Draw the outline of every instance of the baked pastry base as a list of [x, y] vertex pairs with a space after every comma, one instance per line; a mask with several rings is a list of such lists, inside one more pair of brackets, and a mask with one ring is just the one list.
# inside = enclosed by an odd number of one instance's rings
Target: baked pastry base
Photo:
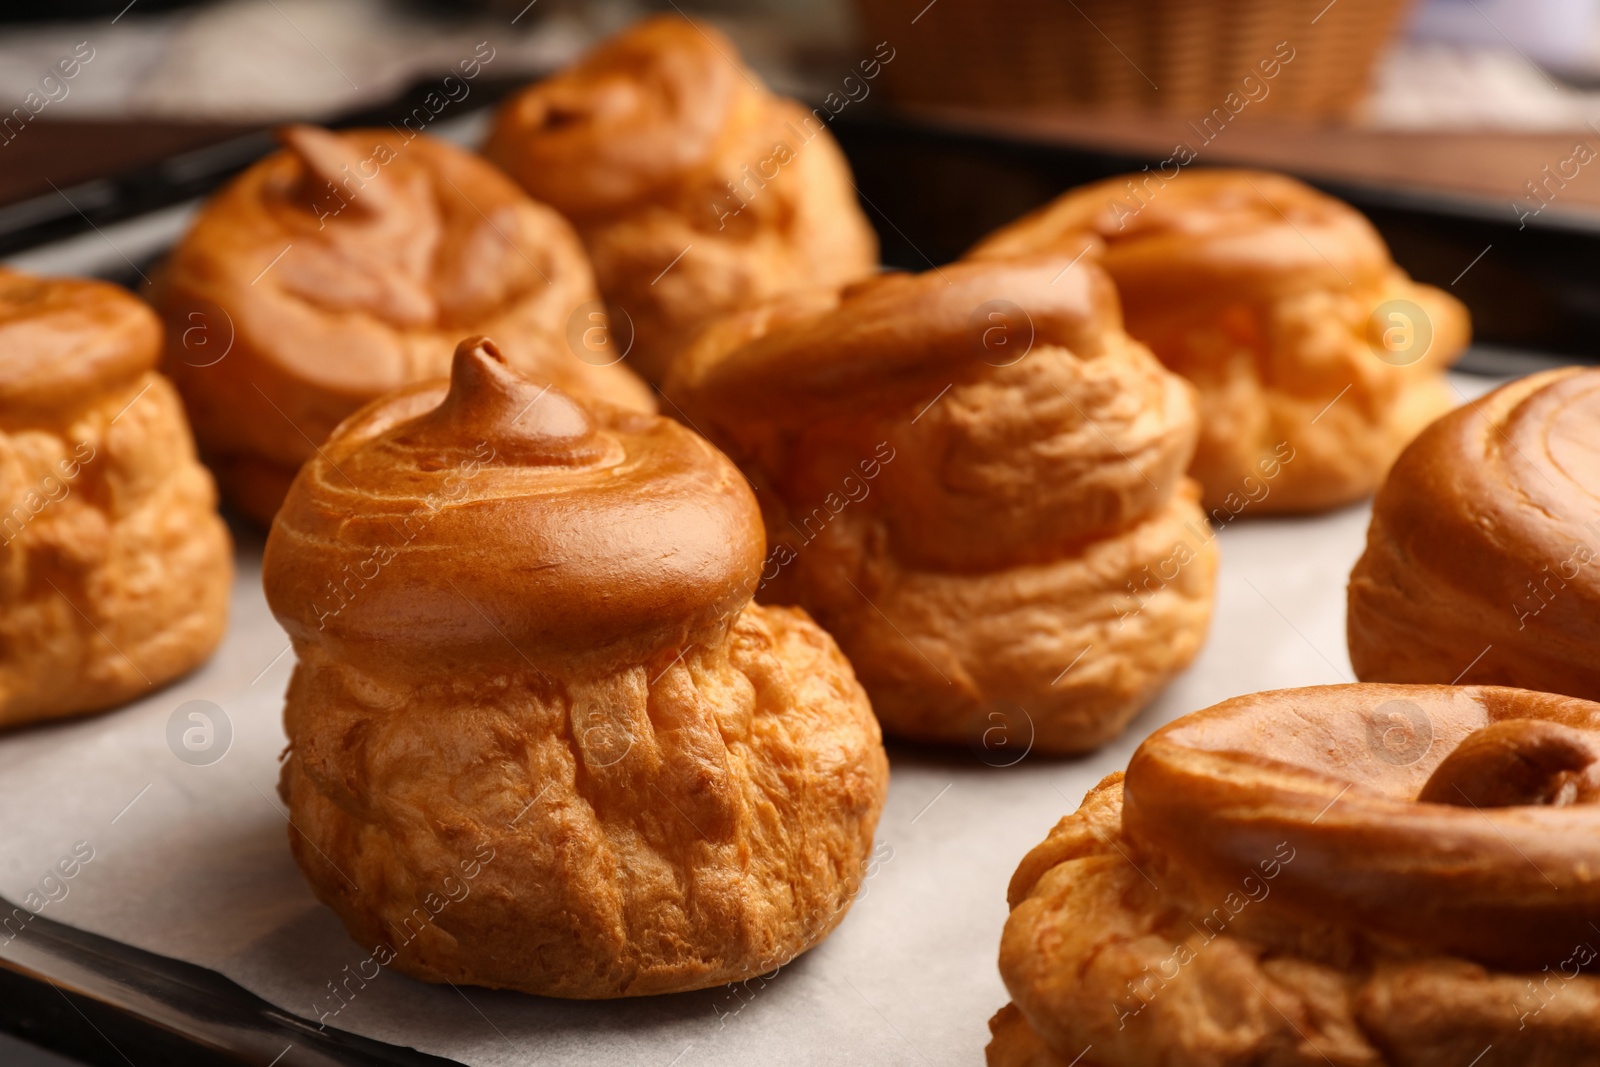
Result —
[[1012, 885], [1036, 884], [1015, 907], [1001, 943], [1000, 967], [1015, 1000], [991, 1020], [990, 1067], [1064, 1067], [1116, 1067], [1170, 1064], [1378, 1067], [1465, 1067], [1492, 1045], [1503, 1062], [1535, 1067], [1600, 1064], [1600, 978], [1573, 965], [1569, 974], [1499, 974], [1462, 958], [1402, 952], [1331, 928], [1304, 931], [1265, 930], [1250, 910], [1252, 897], [1271, 890], [1270, 880], [1255, 880], [1256, 889], [1197, 906], [1179, 891], [1165, 892], [1148, 877], [1158, 872], [1121, 833], [1122, 773], [1110, 774], [1020, 867]]
[[233, 569], [230, 537], [216, 510], [216, 492], [210, 476], [197, 462], [177, 394], [169, 381], [152, 371], [73, 413], [69, 423], [15, 430], [0, 436], [0, 484], [9, 487], [4, 550], [0, 550], [0, 586], [5, 598], [0, 616], [0, 726], [108, 709], [149, 693], [201, 664], [221, 640], [226, 624]]
[[389, 683], [337, 661], [317, 647], [303, 647], [285, 711], [291, 747], [279, 788], [291, 811], [290, 843], [317, 896], [337, 912], [358, 943], [393, 955], [393, 967], [417, 978], [588, 1000], [700, 989], [772, 971], [822, 940], [844, 916], [862, 882], [887, 784], [887, 766], [873, 714], [836, 645], [800, 611], [750, 605], [720, 634], [680, 656], [597, 677], [551, 679], [532, 671], [447, 679], [417, 687]]

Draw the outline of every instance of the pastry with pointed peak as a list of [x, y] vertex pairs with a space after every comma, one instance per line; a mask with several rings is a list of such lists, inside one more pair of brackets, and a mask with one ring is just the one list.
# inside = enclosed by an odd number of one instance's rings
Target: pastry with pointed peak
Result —
[[344, 417], [391, 389], [446, 374], [455, 344], [466, 332], [493, 331], [513, 366], [570, 389], [647, 412], [655, 409], [648, 387], [602, 350], [583, 343], [590, 316], [601, 314], [590, 268], [575, 234], [557, 213], [531, 200], [479, 157], [427, 136], [373, 128], [336, 132], [292, 125], [279, 132], [285, 148], [249, 168], [207, 203], [162, 270], [157, 300], [168, 328], [165, 366], [185, 398], [203, 452], [229, 500], [258, 521], [269, 522], [296, 471]]
[[106, 709], [140, 697], [203, 663], [223, 637], [232, 578], [231, 540], [217, 512], [212, 478], [198, 462], [180, 401], [170, 382], [155, 372], [161, 341], [160, 323], [144, 304], [114, 285], [82, 279], [42, 278], [0, 268], [0, 726]]
[[991, 260], [1080, 247], [1086, 236], [1104, 245], [1100, 257], [1121, 293], [1128, 331], [1200, 391], [1201, 430], [1191, 474], [1203, 484], [1206, 509], [1222, 525], [1239, 514], [1316, 511], [1347, 504], [1373, 493], [1398, 453], [1423, 427], [1456, 404], [1443, 374], [1468, 344], [1470, 325], [1463, 305], [1440, 289], [1414, 282], [1394, 263], [1378, 231], [1352, 207], [1281, 174], [1200, 168], [1170, 178], [1151, 172], [1082, 186], [983, 239], [967, 257]]
[[887, 782], [887, 762], [868, 700], [833, 641], [801, 611], [751, 604], [764, 552], [759, 510], [738, 470], [693, 432], [671, 420], [579, 398], [514, 373], [492, 341], [473, 337], [456, 349], [451, 379], [408, 386], [352, 415], [300, 472], [269, 535], [263, 572], [269, 604], [290, 635], [298, 660], [284, 712], [290, 747], [279, 787], [291, 811], [291, 845], [307, 879], [359, 942], [414, 977], [576, 998], [606, 998], [696, 989], [764, 974], [820, 941], [839, 922], [861, 884]]
[[827, 128], [830, 115], [771, 94], [739, 59], [734, 45], [712, 26], [679, 16], [663, 16], [641, 21], [603, 44], [572, 67], [525, 90], [502, 107], [484, 151], [531, 194], [571, 219], [590, 253], [618, 343], [631, 343], [627, 361], [654, 382], [663, 377], [671, 360], [705, 324], [722, 314], [798, 289], [839, 285], [872, 274], [877, 262], [877, 240], [859, 206], [847, 163]]
[[759, 493], [772, 546], [759, 598], [803, 606], [834, 636], [854, 664], [888, 733], [914, 740], [974, 746], [986, 761], [1020, 759], [1028, 750], [1067, 754], [1110, 741], [1198, 653], [1210, 619], [1218, 552], [1185, 469], [1195, 446], [1196, 418], [1192, 389], [1122, 330], [1115, 290], [1092, 258], [1044, 256], [998, 263], [965, 262], [922, 275], [886, 274], [844, 289], [794, 295], [717, 322], [676, 363], [662, 393], [744, 468]]
[[1491, 1046], [1504, 1062], [1541, 1067], [1600, 1064], [1600, 955], [1593, 926], [1600, 895], [1600, 703], [1511, 688], [1353, 684], [1251, 694], [1184, 717], [1156, 732], [1134, 754], [1125, 774], [1111, 774], [1022, 861], [1011, 882], [999, 968], [1014, 1001], [991, 1020], [990, 1067], [1063, 1067], [1077, 1058], [1103, 1067], [1169, 1064], [1401, 1067], [1473, 1063]]

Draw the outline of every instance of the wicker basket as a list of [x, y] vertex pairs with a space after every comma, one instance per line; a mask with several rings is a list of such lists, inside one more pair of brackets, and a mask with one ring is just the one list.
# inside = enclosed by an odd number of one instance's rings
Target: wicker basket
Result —
[[[910, 102], [1017, 106], [1061, 103], [1193, 115], [1211, 112], [1252, 75], [1267, 91], [1248, 105], [1254, 110], [1301, 117], [1343, 118], [1357, 108], [1366, 94], [1375, 61], [1396, 28], [1409, 0], [1203, 0], [933, 0], [858, 0], [873, 41], [886, 41], [896, 52], [882, 71], [889, 94]], [[1280, 41], [1294, 53], [1271, 80], [1263, 80], [1261, 63], [1280, 59]]]

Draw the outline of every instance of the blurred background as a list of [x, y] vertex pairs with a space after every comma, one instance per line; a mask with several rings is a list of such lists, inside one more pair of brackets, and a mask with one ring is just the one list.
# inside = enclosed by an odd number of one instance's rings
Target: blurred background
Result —
[[[0, 6], [0, 113], [12, 116], [0, 137], [8, 157], [0, 197], [9, 200], [40, 190], [34, 168], [51, 146], [12, 142], [24, 117], [43, 126], [133, 121], [162, 130], [139, 155], [206, 138], [208, 127], [336, 116], [386, 102], [429, 73], [445, 73], [476, 41], [492, 40], [496, 78], [531, 77], [567, 62], [595, 41], [647, 12], [676, 10], [710, 17], [731, 34], [754, 66], [782, 91], [819, 101], [853, 70], [864, 47], [884, 39], [898, 52], [877, 89], [905, 104], [984, 106], [1060, 116], [1082, 139], [1126, 146], [1174, 128], [1140, 115], [1198, 120], [1284, 41], [1293, 55], [1268, 92], [1238, 116], [1265, 125], [1311, 126], [1319, 134], [1280, 149], [1307, 153], [1308, 165], [1402, 179], [1406, 163], [1422, 168], [1411, 181], [1513, 196], [1528, 175], [1513, 171], [1522, 146], [1559, 145], [1600, 113], [1600, 0], [1037, 0], [664, 0], [339, 0], [55, 0]], [[1507, 152], [1484, 151], [1473, 167], [1430, 165], [1466, 158], [1429, 151], [1470, 133]], [[79, 77], [42, 88], [39, 82], [82, 41], [93, 56]], [[49, 163], [84, 173], [124, 155], [122, 150]], [[1316, 151], [1325, 143], [1385, 144], [1389, 153]], [[1274, 137], [1249, 136], [1233, 149], [1255, 155]]]
[[[1340, 67], [1318, 101], [1299, 88], [1304, 116], [1336, 119], [1362, 129], [1548, 131], [1582, 128], [1600, 85], [1600, 1], [1582, 0], [1145, 0], [1062, 2], [1047, 0], [689, 0], [649, 3], [630, 0], [215, 0], [56, 0], [0, 5], [0, 103], [17, 105], [62, 53], [86, 38], [95, 49], [94, 77], [73, 85], [69, 98], [51, 101], [50, 121], [127, 118], [167, 121], [256, 121], [329, 115], [386, 99], [414, 78], [451, 66], [462, 43], [491, 34], [505, 49], [503, 74], [535, 73], [573, 58], [589, 44], [647, 12], [679, 10], [712, 18], [732, 33], [754, 65], [782, 89], [823, 91], [832, 73], [853, 67], [853, 48], [895, 30], [914, 37], [922, 54], [888, 80], [899, 98], [1032, 105], [1141, 105], [1160, 112], [1202, 111], [1211, 101], [1191, 96], [1208, 62], [1223, 76], [1247, 73], [1249, 49], [1288, 39], [1308, 66]], [[1100, 64], [1102, 47], [1124, 62]]]
[[[1600, 283], [1590, 277], [1600, 231], [1600, 185], [1588, 164], [1600, 151], [1600, 0], [531, 0], [62, 0], [4, 5], [0, 18], [0, 255], [48, 271], [38, 247], [192, 200], [273, 147], [268, 129], [283, 121], [395, 122], [421, 104], [465, 55], [493, 55], [435, 128], [472, 144], [492, 103], [644, 13], [674, 10], [715, 20], [774, 87], [825, 110], [852, 163], [890, 265], [919, 269], [952, 258], [982, 234], [1077, 183], [1182, 158], [1199, 165], [1244, 164], [1289, 171], [1353, 202], [1377, 223], [1402, 266], [1424, 281], [1450, 286], [1474, 311], [1479, 369], [1527, 370], [1544, 354], [1591, 359], [1600, 320]], [[167, 235], [122, 256], [131, 266], [155, 254]], [[876, 55], [892, 57], [867, 79], [860, 65]]]

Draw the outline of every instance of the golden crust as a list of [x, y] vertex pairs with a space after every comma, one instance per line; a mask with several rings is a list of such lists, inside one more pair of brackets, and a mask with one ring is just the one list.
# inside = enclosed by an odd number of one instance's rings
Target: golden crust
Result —
[[[1373, 492], [1406, 442], [1454, 404], [1442, 374], [1468, 344], [1469, 324], [1465, 309], [1444, 291], [1414, 283], [1394, 265], [1377, 231], [1353, 209], [1285, 176], [1249, 171], [1197, 170], [1164, 182], [1146, 175], [1116, 178], [1079, 188], [991, 235], [967, 254], [972, 258], [1001, 259], [1076, 246], [1088, 237], [1104, 244], [1102, 260], [1122, 295], [1129, 332], [1198, 387], [1203, 424], [1191, 472], [1202, 483], [1207, 510], [1247, 499], [1262, 480], [1261, 463], [1285, 443], [1295, 456], [1273, 480], [1270, 494], [1249, 505], [1256, 513], [1314, 511], [1351, 502]], [[1376, 340], [1397, 325], [1397, 349], [1380, 359]], [[1432, 343], [1421, 353], [1405, 348], [1406, 338], [1420, 339], [1425, 324]]]
[[628, 362], [654, 381], [700, 328], [719, 315], [796, 289], [836, 285], [870, 274], [876, 266], [877, 242], [856, 201], [847, 163], [823, 122], [798, 104], [770, 94], [738, 59], [735, 47], [713, 27], [680, 17], [665, 16], [638, 23], [562, 73], [532, 86], [503, 106], [484, 152], [533, 195], [572, 218], [588, 248], [618, 339], [632, 336]]
[[[577, 399], [521, 377], [503, 365], [493, 341], [471, 338], [458, 349], [450, 382], [425, 382], [391, 394], [353, 415], [303, 469], [276, 520], [266, 551], [269, 600], [293, 638], [339, 645], [346, 657], [378, 656], [389, 670], [433, 671], [456, 656], [524, 662], [520, 657], [550, 655], [606, 661], [646, 657], [738, 612], [756, 584], [761, 552], [759, 513], [737, 470], [703, 440], [677, 422]], [[498, 630], [484, 630], [481, 611], [498, 620]]]
[[804, 605], [846, 650], [888, 731], [915, 740], [984, 745], [998, 726], [1010, 745], [1060, 753], [1086, 750], [1108, 741], [1198, 650], [1209, 622], [1217, 549], [1184, 471], [1193, 446], [1196, 418], [1189, 388], [1120, 330], [1114, 291], [1092, 260], [1045, 257], [997, 264], [960, 263], [933, 275], [884, 275], [837, 293], [801, 294], [725, 320], [706, 332], [675, 366], [663, 392], [741, 464], [758, 488], [772, 551], [763, 574], [762, 599]]
[[655, 410], [649, 388], [620, 365], [609, 365], [568, 343], [575, 317], [598, 299], [589, 265], [575, 234], [558, 214], [528, 198], [484, 161], [445, 142], [383, 130], [329, 131], [299, 125], [280, 132], [285, 148], [252, 166], [208, 202], [161, 272], [158, 302], [168, 328], [164, 366], [183, 392], [199, 441], [230, 499], [258, 521], [270, 522], [294, 473], [343, 418], [386, 391], [446, 374], [455, 344], [464, 334], [493, 331], [514, 366], [565, 388], [646, 412]]
[[222, 637], [232, 576], [231, 541], [218, 515], [212, 479], [198, 463], [180, 404], [171, 384], [154, 372], [161, 328], [147, 308], [125, 292], [101, 282], [33, 278], [0, 268], [0, 580], [0, 726], [115, 707], [191, 670], [208, 657]]
[[1400, 457], [1376, 499], [1365, 552], [1350, 574], [1348, 636], [1352, 664], [1363, 681], [1497, 684], [1600, 699], [1600, 479], [1600, 372], [1568, 367], [1515, 381], [1435, 422]]
[[[1565, 773], [1538, 753], [1551, 729], [1578, 740], [1576, 771], [1600, 762], [1600, 704], [1508, 688], [1362, 684], [1278, 691], [1235, 698], [1156, 731], [1130, 760], [1123, 829], [1178, 870], [1199, 893], [1222, 895], [1252, 863], [1244, 857], [1285, 839], [1303, 860], [1284, 872], [1271, 899], [1253, 913], [1287, 923], [1334, 922], [1423, 951], [1443, 951], [1513, 968], [1560, 958], [1600, 909], [1600, 809], [1577, 790], [1565, 799], [1512, 799], [1484, 787], [1521, 778], [1518, 767], [1543, 768], [1537, 779]], [[1459, 761], [1487, 741], [1476, 760]]]
[[[798, 547], [791, 575], [774, 586], [774, 597], [790, 589], [848, 651], [872, 697], [874, 710], [890, 734], [944, 744], [1004, 744], [1013, 752], [1028, 744], [1040, 752], [1076, 752], [1098, 747], [1121, 734], [1130, 720], [1200, 651], [1211, 613], [1217, 557], [1191, 482], [1179, 488], [1166, 508], [1143, 521], [1053, 560], [970, 573], [916, 568], [896, 558], [880, 522], [845, 513], [816, 540]], [[1147, 568], [1167, 568], [1174, 577], [1145, 589]]]
[[[287, 723], [293, 745], [281, 787], [290, 804], [296, 857], [315, 890], [363, 946], [392, 945], [398, 969], [417, 977], [577, 998], [635, 996], [701, 988], [769, 972], [822, 940], [842, 918], [861, 883], [887, 781], [887, 766], [869, 705], [834, 643], [800, 611], [752, 606], [675, 662], [664, 656], [598, 677], [541, 677], [532, 671], [397, 686], [308, 649], [289, 693]], [[463, 892], [425, 923], [413, 914]], [[460, 863], [477, 861], [483, 872], [470, 880]]]
[[[1491, 1044], [1517, 1064], [1600, 1064], [1600, 980], [1588, 971], [1600, 956], [1582, 899], [1558, 915], [1543, 909], [1530, 882], [1539, 876], [1498, 835], [1544, 860], [1540, 832], [1565, 832], [1586, 856], [1594, 799], [1571, 806], [1471, 807], [1411, 800], [1420, 783], [1449, 776], [1450, 757], [1489, 720], [1584, 722], [1586, 738], [1600, 732], [1600, 706], [1516, 690], [1352, 685], [1254, 695], [1181, 719], [1141, 746], [1128, 773], [1109, 776], [1024, 860], [1013, 880], [999, 965], [1014, 1002], [993, 1023], [990, 1065], [1089, 1063], [1104, 1067], [1175, 1063], [1228, 1067], [1245, 1064], [1438, 1065], [1469, 1063]], [[1369, 735], [1370, 712], [1397, 698], [1418, 703], [1434, 726], [1433, 746], [1407, 763], [1380, 756]], [[1537, 942], [1543, 962], [1496, 964], [1509, 945], [1515, 951]], [[1465, 921], [1459, 907], [1483, 903], [1485, 891], [1502, 897], [1491, 914]], [[1410, 869], [1374, 882], [1384, 852]], [[1572, 891], [1569, 869], [1589, 861], [1575, 860], [1550, 875]]]
[[731, 463], [673, 421], [573, 399], [509, 373], [489, 342], [474, 338], [458, 349], [449, 390], [431, 382], [390, 396], [351, 418], [300, 474], [269, 536], [263, 575], [270, 604], [291, 635], [299, 661], [284, 713], [291, 745], [280, 788], [291, 809], [294, 854], [314, 889], [378, 961], [431, 981], [467, 982], [558, 997], [603, 998], [695, 989], [763, 974], [817, 943], [839, 922], [860, 885], [887, 787], [887, 762], [868, 700], [835, 643], [802, 612], [750, 605], [762, 553], [758, 508]]

